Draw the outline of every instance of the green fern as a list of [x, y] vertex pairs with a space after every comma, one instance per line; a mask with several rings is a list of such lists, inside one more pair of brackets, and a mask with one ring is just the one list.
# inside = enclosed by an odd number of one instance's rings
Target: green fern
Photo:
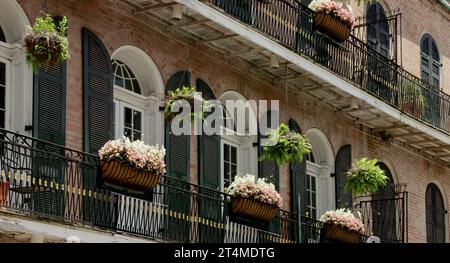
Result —
[[374, 159], [363, 158], [357, 161], [354, 165], [347, 173], [347, 179], [345, 183], [344, 189], [346, 192], [350, 192], [354, 195], [367, 194], [372, 194], [377, 192], [381, 188], [386, 186], [388, 179], [384, 171], [377, 164], [378, 160]]

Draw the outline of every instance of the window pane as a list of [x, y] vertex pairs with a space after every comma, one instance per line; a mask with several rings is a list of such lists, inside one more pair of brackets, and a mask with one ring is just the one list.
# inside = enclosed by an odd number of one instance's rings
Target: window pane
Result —
[[4, 111], [0, 111], [0, 128], [5, 128], [5, 113]]
[[141, 118], [142, 115], [141, 112], [137, 111], [133, 111], [134, 117], [134, 129], [140, 131], [142, 131]]
[[229, 165], [231, 166], [230, 169], [230, 179], [233, 180], [234, 180], [234, 179], [237, 174], [237, 165], [233, 164]]
[[230, 146], [226, 144], [224, 144], [224, 161], [230, 162], [230, 158], [229, 149]]
[[224, 163], [224, 177], [225, 181], [229, 181], [230, 180], [229, 169], [230, 171], [229, 163], [225, 162]]
[[434, 41], [432, 43], [432, 58], [437, 61], [440, 61], [438, 50], [436, 45]]
[[311, 184], [312, 182], [311, 190], [315, 192], [316, 190], [316, 178], [315, 177], [311, 177]]
[[310, 182], [311, 178], [310, 180], [311, 176], [309, 175], [307, 175], [307, 181], [306, 179], [307, 182], [306, 189], [311, 189], [310, 184]]
[[311, 205], [312, 207], [316, 207], [317, 206], [316, 201], [316, 194], [314, 193], [312, 193], [312, 197], [311, 200], [312, 198], [311, 202], [312, 201]]
[[142, 138], [142, 136], [141, 132], [137, 131], [133, 131], [133, 138], [131, 138], [135, 141], [136, 140], [142, 140], [141, 136]]
[[428, 42], [429, 44], [429, 39], [428, 37], [424, 39], [422, 43], [421, 50], [424, 53], [428, 55], [429, 55], [429, 47]]
[[124, 128], [124, 136], [130, 138], [131, 140], [132, 136], [132, 133], [131, 129], [127, 128]]
[[132, 110], [129, 108], [125, 107], [124, 110], [124, 126], [127, 127], [131, 128], [132, 120]]
[[6, 65], [4, 63], [0, 63], [0, 85], [5, 85], [6, 83]]
[[116, 77], [115, 80], [115, 85], [116, 85], [123, 88], [124, 86], [123, 80], [120, 78]]
[[140, 89], [138, 81], [135, 79], [131, 82], [133, 83], [134, 92], [140, 94], [141, 94], [141, 89]]
[[235, 147], [230, 147], [231, 149], [231, 161], [233, 164], [237, 164], [237, 148]]
[[132, 87], [131, 80], [127, 79], [124, 80], [125, 84], [125, 88], [128, 90], [133, 91]]
[[5, 87], [0, 86], [0, 109], [5, 109]]

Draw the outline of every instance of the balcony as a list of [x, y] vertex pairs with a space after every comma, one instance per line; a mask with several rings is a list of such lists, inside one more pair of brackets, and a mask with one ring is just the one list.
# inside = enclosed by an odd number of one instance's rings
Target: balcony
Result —
[[[147, 2], [126, 0], [136, 18], [143, 22], [156, 21], [166, 33], [200, 47], [206, 46], [223, 55], [225, 60], [232, 64], [242, 61], [246, 62], [251, 73], [272, 80], [272, 85], [276, 88], [285, 89], [288, 85], [293, 93], [320, 106], [327, 106], [340, 115], [350, 119], [355, 125], [362, 125], [367, 132], [386, 140], [392, 140], [414, 152], [418, 152], [447, 166], [450, 162], [450, 96], [424, 82], [398, 65], [395, 60], [391, 60], [376, 52], [366, 43], [353, 36], [341, 43], [336, 42], [314, 29], [313, 22], [313, 12], [298, 0], [276, 0], [270, 1], [248, 0], [244, 1], [234, 0], [186, 0]], [[185, 6], [184, 15], [178, 20], [174, 20], [172, 10], [178, 3]], [[271, 67], [271, 60], [275, 57], [282, 62], [279, 67]]]
[[[97, 156], [84, 153], [43, 141], [4, 130], [0, 130], [0, 215], [19, 215], [32, 220], [41, 220], [95, 230], [129, 235], [160, 242], [175, 242], [198, 243], [212, 242], [223, 243], [276, 243], [319, 242], [322, 223], [302, 216], [299, 223], [297, 214], [279, 209], [275, 218], [268, 224], [259, 224], [234, 216], [230, 210], [230, 196], [224, 193], [209, 189], [168, 177], [163, 177], [158, 186], [149, 194], [113, 190], [98, 179], [99, 161]], [[400, 202], [396, 199], [376, 199], [374, 203], [371, 198], [365, 198], [357, 208], [363, 213], [368, 235], [381, 229], [388, 229], [390, 235], [386, 242], [405, 242], [405, 217], [404, 202]], [[388, 220], [372, 220], [381, 208], [386, 206], [397, 216]]]

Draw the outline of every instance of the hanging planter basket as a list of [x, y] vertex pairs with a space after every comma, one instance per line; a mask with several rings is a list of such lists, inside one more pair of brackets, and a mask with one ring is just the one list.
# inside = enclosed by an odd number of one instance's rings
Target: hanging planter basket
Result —
[[348, 39], [350, 35], [351, 31], [351, 27], [340, 19], [330, 13], [331, 14], [327, 14], [323, 12], [316, 13], [314, 15], [314, 25], [316, 29], [325, 34], [336, 41], [341, 42]]
[[358, 232], [349, 230], [339, 225], [338, 225], [331, 223], [324, 223], [324, 224], [321, 230], [322, 236], [326, 241], [344, 243], [359, 243], [361, 236], [362, 235]]
[[[166, 124], [170, 124], [175, 117], [181, 113], [182, 109], [180, 106], [180, 112], [172, 112], [172, 106], [176, 103], [180, 103], [184, 101], [187, 101], [190, 107], [190, 112], [191, 120], [194, 120], [196, 118], [203, 118], [203, 108], [206, 102], [200, 98], [194, 96], [196, 91], [195, 88], [187, 87], [182, 87], [170, 92], [165, 98], [164, 102], [165, 120]], [[197, 114], [194, 107], [196, 103], [201, 106], [201, 111]], [[183, 107], [184, 105], [179, 104]]]
[[119, 185], [131, 189], [139, 191], [151, 191], [159, 182], [162, 176], [163, 175], [157, 175], [145, 170], [141, 170], [131, 167], [128, 163], [119, 161], [107, 161], [104, 160], [100, 161], [101, 171], [101, 176], [104, 182], [110, 183], [115, 185]]
[[37, 18], [33, 28], [29, 27], [27, 29], [28, 33], [24, 38], [24, 46], [27, 52], [26, 57], [27, 63], [32, 66], [34, 70], [41, 66], [52, 66], [60, 63], [70, 58], [68, 38], [66, 37], [67, 27], [67, 18], [63, 17], [61, 21], [57, 24], [50, 15], [44, 15]]
[[265, 203], [252, 199], [236, 196], [231, 199], [231, 209], [234, 214], [247, 218], [259, 221], [260, 222], [270, 222], [275, 216], [278, 209], [276, 206]]

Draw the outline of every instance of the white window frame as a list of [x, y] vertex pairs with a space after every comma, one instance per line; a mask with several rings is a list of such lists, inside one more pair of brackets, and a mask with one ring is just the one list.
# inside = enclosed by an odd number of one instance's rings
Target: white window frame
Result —
[[[312, 218], [318, 220], [319, 218], [321, 209], [320, 208], [320, 202], [319, 204], [320, 199], [320, 195], [321, 193], [319, 185], [320, 183], [320, 170], [321, 166], [316, 164], [309, 161], [307, 161], [307, 179], [309, 179], [309, 177], [314, 177], [316, 182], [315, 189], [316, 198], [315, 196], [316, 206], [315, 205], [316, 212], [316, 218]], [[308, 207], [308, 204], [305, 205]], [[312, 203], [312, 199], [310, 199], [311, 201]], [[310, 217], [313, 215], [309, 215]], [[306, 185], [305, 188], [306, 190]], [[305, 211], [308, 212], [310, 211]]]
[[132, 110], [141, 112], [141, 140], [145, 140], [144, 139], [146, 135], [146, 109], [134, 105], [120, 100], [115, 99], [114, 101], [115, 105], [115, 130], [116, 138], [122, 138], [124, 135], [124, 118], [125, 108], [128, 108]]
[[4, 126], [5, 125], [4, 129], [9, 130], [10, 128], [11, 111], [10, 107], [10, 103], [13, 99], [11, 95], [11, 78], [10, 61], [0, 55], [0, 63], [6, 64], [5, 65], [5, 122]]
[[224, 191], [225, 178], [224, 169], [224, 161], [225, 163], [224, 156], [224, 145], [229, 145], [236, 148], [236, 154], [237, 154], [236, 158], [237, 174], [241, 173], [240, 172], [240, 148], [239, 144], [236, 143], [222, 138], [220, 144], [220, 168], [221, 170], [220, 175], [221, 173], [220, 182], [221, 182], [220, 187], [220, 191]]

